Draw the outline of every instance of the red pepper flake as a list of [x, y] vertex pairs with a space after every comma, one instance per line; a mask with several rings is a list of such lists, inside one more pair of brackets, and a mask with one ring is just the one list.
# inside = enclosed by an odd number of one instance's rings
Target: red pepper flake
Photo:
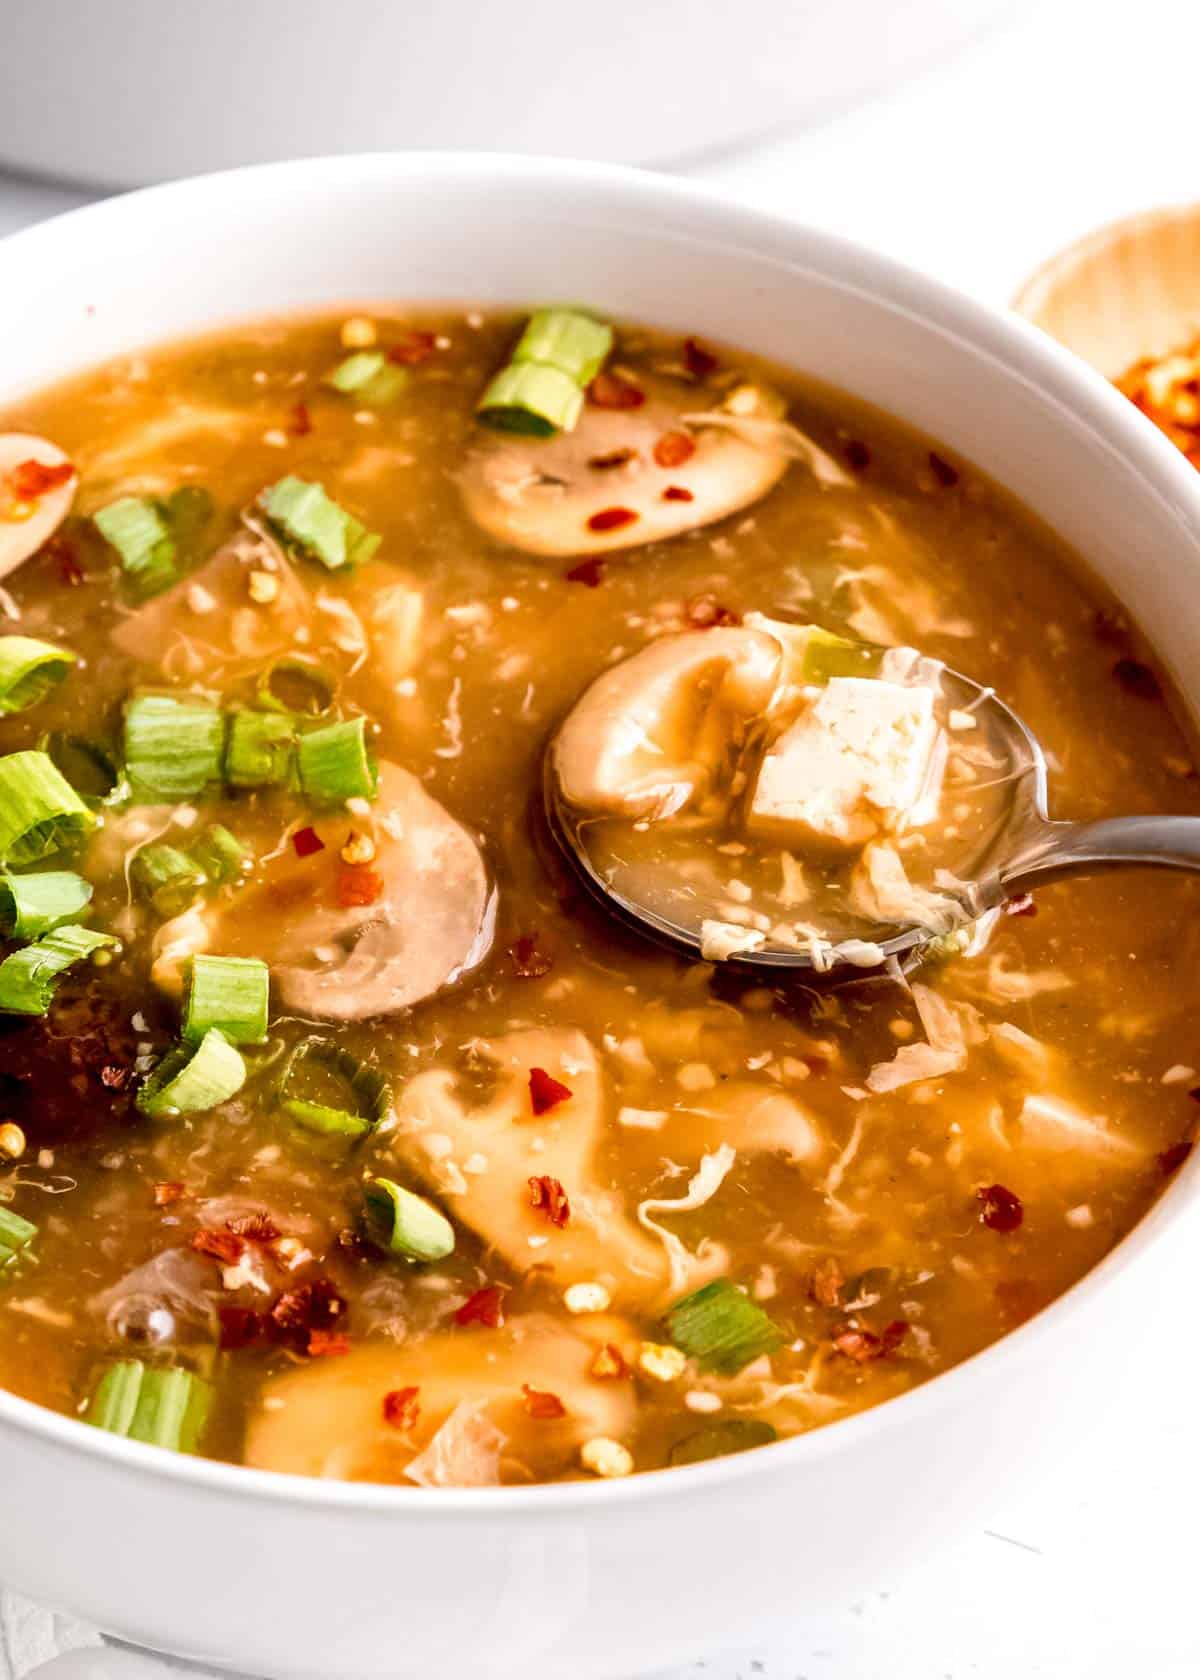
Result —
[[292, 844], [296, 857], [304, 858], [319, 852], [325, 849], [325, 843], [310, 825], [294, 832], [292, 836]]
[[865, 470], [871, 464], [871, 451], [864, 441], [856, 439], [850, 439], [845, 443], [844, 450], [845, 459], [852, 470], [859, 471]]
[[1161, 687], [1157, 677], [1151, 668], [1142, 662], [1129, 658], [1121, 658], [1112, 666], [1112, 675], [1126, 691], [1142, 699], [1151, 700], [1161, 699]]
[[189, 1193], [186, 1187], [182, 1182], [171, 1181], [155, 1183], [153, 1187], [154, 1204], [159, 1207], [168, 1206], [180, 1199], [186, 1197]]
[[541, 1115], [571, 1098], [572, 1092], [570, 1088], [550, 1075], [544, 1068], [532, 1067], [529, 1076], [529, 1086], [531, 1106], [534, 1115]]
[[1190, 1089], [1187, 1094], [1192, 1101], [1200, 1102], [1200, 1086], [1198, 1086]]
[[565, 572], [564, 576], [567, 581], [581, 583], [591, 588], [598, 587], [604, 579], [606, 568], [606, 561], [600, 557], [594, 557], [583, 561]]
[[433, 356], [437, 347], [436, 335], [431, 331], [420, 329], [413, 329], [406, 332], [404, 336], [389, 348], [386, 353], [387, 359], [396, 364], [407, 366], [419, 365]]
[[1174, 1144], [1157, 1155], [1156, 1160], [1160, 1171], [1165, 1175], [1169, 1175], [1175, 1172], [1189, 1156], [1193, 1146], [1191, 1141], [1184, 1140]]
[[716, 356], [692, 336], [684, 341], [683, 353], [685, 365], [690, 376], [697, 381], [705, 379], [715, 371], [719, 364]]
[[906, 1320], [898, 1319], [892, 1321], [878, 1334], [862, 1326], [847, 1324], [833, 1336], [833, 1345], [835, 1350], [856, 1364], [863, 1364], [889, 1356], [897, 1350], [910, 1329]]
[[628, 1366], [620, 1350], [615, 1344], [608, 1342], [598, 1348], [589, 1368], [589, 1373], [592, 1377], [603, 1380], [622, 1378], [627, 1374]]
[[493, 1329], [502, 1327], [504, 1323], [503, 1301], [505, 1290], [502, 1285], [488, 1285], [476, 1290], [455, 1312], [455, 1322], [461, 1326], [478, 1325]]
[[234, 1265], [242, 1256], [245, 1249], [245, 1239], [231, 1231], [208, 1230], [202, 1229], [193, 1234], [191, 1248], [201, 1254], [213, 1258], [224, 1265]]
[[1031, 895], [1026, 893], [1018, 895], [1006, 901], [1004, 908], [1005, 915], [1024, 917], [1035, 917], [1038, 912], [1037, 906]]
[[320, 1329], [309, 1331], [306, 1348], [307, 1354], [311, 1357], [341, 1356], [350, 1352], [350, 1343], [348, 1337], [341, 1333]]
[[587, 465], [594, 470], [608, 470], [617, 468], [636, 458], [637, 453], [633, 448], [626, 447], [616, 449], [607, 453], [589, 458]]
[[693, 492], [685, 487], [673, 485], [664, 489], [661, 499], [668, 502], [689, 503], [695, 500]]
[[365, 907], [376, 903], [384, 893], [385, 883], [382, 875], [369, 864], [349, 864], [341, 863], [338, 870], [336, 888], [337, 904], [343, 908]]
[[266, 1329], [266, 1320], [262, 1314], [252, 1309], [234, 1305], [225, 1305], [218, 1308], [220, 1328], [219, 1345], [223, 1351], [236, 1351], [262, 1339]]
[[114, 1064], [106, 1064], [99, 1069], [99, 1082], [107, 1089], [119, 1091], [127, 1086], [132, 1076], [132, 1069]]
[[561, 1182], [554, 1177], [542, 1175], [528, 1178], [531, 1207], [544, 1212], [552, 1225], [561, 1229], [568, 1223], [570, 1216], [570, 1204]]
[[880, 1336], [880, 1356], [885, 1357], [897, 1350], [909, 1332], [909, 1323], [902, 1319], [897, 1319], [888, 1323], [884, 1328]]
[[64, 586], [75, 588], [86, 582], [86, 573], [80, 561], [77, 546], [70, 537], [59, 531], [51, 539], [43, 551], [47, 560], [57, 564], [59, 579]]
[[268, 1243], [277, 1240], [281, 1235], [280, 1230], [265, 1211], [258, 1210], [249, 1214], [230, 1219], [226, 1222], [228, 1230], [238, 1236], [255, 1243]]
[[390, 1425], [404, 1431], [410, 1431], [416, 1424], [419, 1418], [421, 1409], [418, 1401], [420, 1390], [418, 1386], [408, 1386], [391, 1391], [384, 1395], [382, 1403], [382, 1413], [384, 1421]]
[[313, 424], [310, 412], [307, 404], [301, 401], [296, 403], [289, 412], [288, 423], [288, 429], [293, 436], [301, 437], [309, 435], [313, 429]]
[[930, 451], [928, 455], [929, 466], [935, 478], [941, 487], [946, 488], [952, 487], [959, 482], [960, 474], [954, 466], [934, 451]]
[[587, 388], [587, 399], [594, 406], [605, 409], [625, 410], [640, 407], [645, 401], [645, 393], [636, 384], [613, 373], [602, 371], [596, 375]]
[[604, 533], [621, 529], [637, 521], [638, 515], [634, 510], [623, 507], [613, 507], [601, 510], [589, 517], [586, 528], [596, 533]]
[[994, 1184], [978, 1189], [976, 1193], [980, 1206], [980, 1218], [983, 1224], [993, 1231], [1007, 1233], [1015, 1231], [1023, 1223], [1024, 1209], [1019, 1197], [1002, 1185]]
[[669, 431], [658, 438], [653, 449], [654, 459], [658, 466], [669, 469], [683, 465], [693, 456], [696, 450], [696, 444], [689, 434], [678, 431]]
[[298, 1341], [303, 1345], [312, 1331], [332, 1329], [346, 1309], [346, 1303], [329, 1278], [319, 1277], [283, 1293], [270, 1309], [270, 1319], [276, 1333], [284, 1339]]
[[809, 1279], [809, 1293], [814, 1303], [827, 1308], [834, 1308], [840, 1305], [845, 1278], [838, 1260], [833, 1256], [828, 1256], [815, 1267]]
[[741, 614], [727, 607], [713, 594], [701, 594], [691, 598], [686, 605], [685, 614], [689, 623], [693, 628], [702, 629], [739, 625], [741, 621]]
[[76, 468], [69, 460], [56, 464], [48, 464], [33, 459], [29, 459], [16, 465], [8, 475], [8, 481], [15, 496], [22, 501], [34, 501], [66, 483], [75, 475]]
[[508, 949], [507, 954], [518, 977], [524, 979], [537, 979], [545, 976], [553, 966], [552, 956], [539, 949], [537, 932], [532, 932], [517, 939]]
[[532, 1418], [539, 1421], [552, 1421], [561, 1419], [567, 1416], [567, 1409], [559, 1397], [553, 1393], [534, 1389], [527, 1384], [522, 1384], [522, 1390], [526, 1412]]

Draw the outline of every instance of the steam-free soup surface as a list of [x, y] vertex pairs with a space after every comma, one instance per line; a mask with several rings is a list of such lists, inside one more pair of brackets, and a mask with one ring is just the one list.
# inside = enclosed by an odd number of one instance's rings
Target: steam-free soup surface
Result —
[[[618, 1475], [711, 1457], [832, 1422], [919, 1384], [1011, 1330], [1078, 1279], [1130, 1229], [1186, 1152], [1200, 1076], [1191, 1002], [1193, 887], [1136, 873], [1047, 889], [907, 976], [877, 975], [835, 990], [766, 986], [727, 960], [692, 966], [613, 931], [586, 903], [540, 828], [545, 744], [596, 677], [658, 640], [729, 630], [752, 612], [938, 658], [1001, 693], [1045, 743], [1057, 816], [1198, 808], [1190, 757], [1129, 628], [1045, 531], [967, 465], [877, 414], [732, 351], [623, 327], [573, 431], [545, 444], [478, 426], [475, 406], [520, 334], [519, 318], [445, 312], [265, 326], [126, 360], [9, 409], [0, 430], [52, 441], [76, 471], [52, 490], [4, 480], [0, 536], [73, 483], [68, 517], [3, 579], [4, 630], [73, 651], [78, 662], [37, 702], [0, 719], [0, 755], [47, 748], [93, 806], [95, 826], [13, 873], [74, 870], [95, 889], [73, 920], [119, 941], [64, 970], [45, 1013], [0, 1016], [0, 1197], [38, 1230], [0, 1275], [0, 1384], [56, 1410], [220, 1458], [309, 1474], [438, 1486]], [[284, 718], [280, 786], [230, 786], [227, 769], [196, 794], [121, 792], [130, 706], [150, 694], [199, 699], [228, 731], [233, 713]], [[269, 1027], [237, 1045], [245, 1078], [217, 1107], [166, 1111], [138, 1095], [178, 1039], [196, 954], [257, 960], [270, 971]], [[330, 570], [272, 514], [263, 494], [289, 477], [316, 486], [380, 542], [354, 565]], [[297, 768], [296, 739], [359, 717], [380, 776], [373, 796]], [[141, 578], [93, 518], [126, 497], [157, 509], [172, 539], [166, 578]], [[154, 846], [193, 858], [219, 823], [246, 859], [155, 897], [137, 858]], [[702, 836], [691, 848], [737, 914], [789, 848], [718, 852]], [[191, 1373], [184, 1428], [131, 1422], [115, 1389], [166, 1369]], [[400, 380], [339, 390], [327, 381], [352, 353], [380, 353]], [[149, 770], [168, 782], [184, 751], [171, 736]], [[735, 1348], [722, 1354], [712, 1312], [733, 1314]], [[930, 842], [912, 832], [894, 839], [912, 863]], [[940, 824], [954, 823], [954, 778], [941, 791]], [[382, 1179], [402, 1193], [398, 1240]]]

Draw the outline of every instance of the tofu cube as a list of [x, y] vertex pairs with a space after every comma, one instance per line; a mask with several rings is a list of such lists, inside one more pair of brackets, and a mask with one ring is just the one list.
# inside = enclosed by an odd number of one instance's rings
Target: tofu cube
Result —
[[929, 688], [902, 686], [875, 678], [831, 678], [814, 702], [772, 745], [762, 762], [750, 804], [747, 825], [750, 833], [794, 846], [833, 851], [860, 849], [886, 829], [896, 829], [921, 806], [921, 820], [931, 820], [927, 786], [940, 733], [934, 714], [934, 694]]

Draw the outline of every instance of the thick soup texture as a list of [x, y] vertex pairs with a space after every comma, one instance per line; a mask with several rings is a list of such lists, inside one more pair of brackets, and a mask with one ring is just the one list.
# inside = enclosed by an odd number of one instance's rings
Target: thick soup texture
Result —
[[[0, 429], [0, 835], [9, 869], [0, 893], [0, 1384], [44, 1405], [145, 1442], [301, 1474], [441, 1487], [605, 1477], [715, 1457], [837, 1420], [921, 1383], [1003, 1335], [1075, 1282], [1130, 1229], [1188, 1150], [1200, 1073], [1191, 991], [1195, 887], [1140, 872], [1057, 886], [946, 942], [909, 974], [868, 972], [848, 985], [765, 984], [735, 958], [762, 891], [775, 924], [837, 875], [809, 828], [712, 829], [696, 791], [728, 757], [721, 705], [766, 706], [700, 644], [775, 662], [787, 625], [816, 625], [852, 646], [911, 647], [997, 689], [1045, 743], [1055, 816], [1200, 809], [1189, 753], [1129, 627], [1039, 526], [977, 473], [884, 417], [735, 351], [621, 326], [612, 345], [556, 336], [513, 360], [523, 319], [440, 310], [266, 325], [124, 360], [8, 409]], [[688, 668], [647, 710], [606, 715], [604, 830], [661, 873], [682, 865], [717, 881], [728, 942], [690, 963], [607, 924], [546, 837], [541, 798], [546, 747], [595, 679], [654, 647]], [[839, 869], [874, 843], [913, 860], [934, 840], [856, 806], [839, 832]], [[665, 803], [623, 807], [630, 777], [676, 749], [688, 768]], [[938, 835], [987, 768], [968, 756], [941, 784]]]

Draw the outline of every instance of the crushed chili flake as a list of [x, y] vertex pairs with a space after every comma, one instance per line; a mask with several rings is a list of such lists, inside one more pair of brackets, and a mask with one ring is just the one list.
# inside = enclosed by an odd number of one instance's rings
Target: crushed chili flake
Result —
[[132, 1069], [114, 1064], [105, 1064], [99, 1071], [99, 1081], [107, 1089], [119, 1091], [126, 1087], [132, 1076]]
[[455, 1312], [455, 1321], [459, 1326], [480, 1325], [486, 1328], [501, 1328], [504, 1323], [503, 1301], [505, 1290], [503, 1285], [486, 1285], [475, 1291]]
[[201, 1254], [212, 1258], [225, 1265], [233, 1265], [241, 1258], [245, 1250], [245, 1239], [230, 1231], [200, 1229], [191, 1238], [191, 1248]]
[[280, 1237], [281, 1233], [274, 1221], [263, 1211], [259, 1210], [252, 1213], [231, 1219], [226, 1222], [228, 1231], [251, 1242], [266, 1243], [274, 1241]]
[[517, 939], [508, 949], [507, 954], [517, 976], [523, 979], [536, 979], [545, 976], [553, 967], [553, 958], [539, 948], [537, 932], [532, 932]]
[[669, 431], [658, 438], [653, 449], [654, 460], [661, 468], [670, 468], [677, 467], [685, 463], [696, 453], [696, 443], [688, 433], [677, 431]]
[[529, 1089], [532, 1112], [536, 1115], [541, 1115], [571, 1098], [572, 1092], [570, 1088], [552, 1076], [544, 1068], [532, 1067], [529, 1076]]
[[690, 337], [685, 340], [683, 347], [684, 362], [688, 372], [693, 379], [703, 380], [713, 373], [719, 365], [717, 357], [694, 337]]
[[1169, 1147], [1157, 1155], [1156, 1159], [1159, 1169], [1164, 1175], [1168, 1175], [1176, 1171], [1190, 1155], [1193, 1146], [1191, 1141], [1183, 1140]]
[[623, 1377], [627, 1374], [628, 1366], [620, 1350], [615, 1344], [608, 1342], [598, 1348], [589, 1368], [589, 1374], [596, 1379], [614, 1379]]
[[818, 1263], [809, 1277], [809, 1294], [813, 1301], [822, 1307], [833, 1308], [840, 1305], [845, 1278], [838, 1260], [833, 1256], [828, 1256]]
[[740, 613], [726, 606], [713, 594], [701, 594], [693, 597], [686, 603], [685, 614], [690, 626], [699, 629], [737, 625], [742, 622]]
[[250, 1345], [263, 1337], [266, 1327], [266, 1320], [262, 1314], [253, 1309], [232, 1305], [223, 1305], [218, 1308], [219, 1326], [219, 1347], [225, 1351], [234, 1351]]
[[59, 579], [65, 586], [73, 588], [85, 583], [87, 575], [80, 560], [77, 547], [70, 537], [59, 531], [49, 542], [43, 552], [46, 558], [57, 565]]
[[550, 1392], [537, 1390], [526, 1384], [521, 1384], [526, 1413], [532, 1418], [539, 1421], [550, 1421], [562, 1419], [567, 1415], [567, 1408], [558, 1396]]
[[296, 856], [302, 859], [325, 849], [325, 844], [310, 825], [294, 832], [292, 836], [292, 845]]
[[185, 1184], [175, 1181], [156, 1182], [153, 1187], [154, 1204], [159, 1207], [168, 1206], [189, 1194]]
[[1187, 1094], [1192, 1101], [1200, 1102], [1200, 1086], [1190, 1088]]
[[674, 502], [694, 502], [694, 493], [685, 487], [672, 485], [665, 488], [662, 493], [662, 500]]
[[868, 446], [863, 441], [856, 439], [848, 439], [844, 447], [844, 455], [847, 462], [853, 470], [860, 471], [868, 467], [871, 462], [871, 452]]
[[908, 1321], [898, 1319], [892, 1321], [878, 1334], [863, 1326], [852, 1324], [846, 1325], [833, 1336], [834, 1349], [854, 1363], [861, 1364], [888, 1357], [898, 1349], [909, 1331]]
[[313, 424], [310, 412], [306, 403], [302, 401], [297, 403], [291, 408], [288, 418], [288, 429], [291, 434], [298, 437], [305, 436], [311, 433], [313, 429]]
[[347, 1355], [351, 1349], [348, 1337], [338, 1332], [317, 1329], [309, 1331], [306, 1347], [307, 1354], [311, 1357], [325, 1357]]
[[430, 331], [422, 329], [413, 329], [406, 332], [402, 338], [388, 348], [386, 355], [388, 360], [394, 363], [407, 366], [418, 365], [432, 357], [437, 347], [436, 335]]
[[944, 488], [954, 487], [959, 481], [960, 475], [958, 470], [935, 451], [929, 451], [928, 456], [928, 464], [936, 480]]
[[76, 468], [69, 460], [56, 464], [47, 464], [31, 458], [14, 466], [8, 476], [8, 481], [14, 494], [22, 501], [34, 501], [66, 483], [75, 475]]
[[270, 1310], [270, 1319], [276, 1333], [285, 1339], [298, 1340], [303, 1344], [311, 1332], [331, 1329], [344, 1313], [347, 1305], [329, 1278], [317, 1277], [281, 1294]]
[[536, 1210], [541, 1210], [556, 1228], [562, 1228], [568, 1223], [570, 1216], [570, 1204], [561, 1182], [552, 1176], [541, 1175], [529, 1177], [530, 1205]]
[[1125, 690], [1138, 697], [1149, 700], [1161, 699], [1161, 687], [1157, 677], [1151, 668], [1142, 662], [1129, 658], [1121, 658], [1112, 666], [1112, 675]]
[[1018, 1196], [1000, 1184], [992, 1184], [978, 1189], [976, 1193], [980, 1206], [980, 1221], [991, 1230], [1002, 1233], [1014, 1232], [1022, 1223], [1024, 1216], [1023, 1206]]
[[638, 514], [629, 508], [616, 506], [601, 510], [590, 516], [587, 521], [587, 529], [597, 533], [604, 533], [624, 528], [637, 520]]
[[881, 1356], [886, 1356], [893, 1352], [901, 1345], [909, 1331], [909, 1325], [907, 1321], [902, 1319], [896, 1319], [889, 1322], [884, 1328], [880, 1336]]
[[1027, 917], [1037, 916], [1038, 908], [1031, 894], [1025, 893], [1013, 897], [1005, 902], [1004, 909], [1005, 914], [1012, 916]]
[[608, 470], [617, 468], [636, 458], [637, 453], [633, 448], [625, 447], [616, 449], [607, 453], [591, 457], [588, 461], [588, 466], [595, 470]]
[[385, 1422], [401, 1430], [408, 1431], [414, 1427], [420, 1417], [420, 1407], [418, 1399], [420, 1391], [419, 1386], [408, 1386], [387, 1392], [384, 1396], [382, 1403], [382, 1414]]
[[593, 378], [587, 389], [587, 400], [599, 408], [624, 410], [640, 407], [645, 401], [645, 393], [636, 384], [613, 373], [602, 371]]
[[376, 903], [384, 893], [385, 884], [382, 875], [369, 864], [339, 864], [336, 886], [337, 904], [343, 908], [364, 907]]
[[593, 557], [579, 563], [564, 573], [566, 581], [581, 583], [592, 588], [599, 586], [604, 578], [606, 570], [606, 562], [603, 558]]

